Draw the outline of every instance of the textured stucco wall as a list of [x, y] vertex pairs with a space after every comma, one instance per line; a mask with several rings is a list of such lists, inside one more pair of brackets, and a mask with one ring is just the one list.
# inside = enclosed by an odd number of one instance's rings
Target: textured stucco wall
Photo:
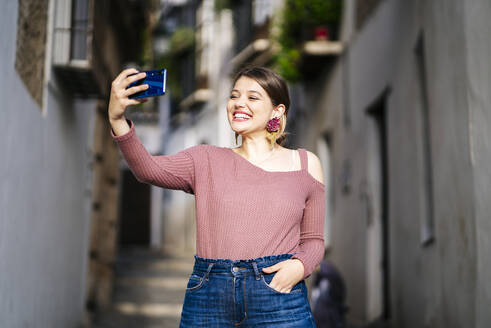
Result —
[[23, 81], [28, 91], [40, 106], [42, 102], [45, 58], [46, 54], [46, 41], [49, 0], [36, 1], [30, 0], [18, 0], [17, 41], [15, 67], [17, 72]]
[[0, 43], [0, 98], [2, 102], [0, 125], [0, 146], [2, 153], [0, 164], [1, 185], [0, 190], [0, 315], [2, 327], [74, 327], [83, 321], [84, 302], [85, 270], [87, 258], [91, 183], [89, 165], [91, 138], [90, 130], [94, 107], [92, 102], [74, 103], [68, 100], [53, 86], [47, 89], [47, 111], [42, 115], [39, 106], [29, 94], [14, 68], [16, 43], [17, 1], [7, 1], [2, 5]]

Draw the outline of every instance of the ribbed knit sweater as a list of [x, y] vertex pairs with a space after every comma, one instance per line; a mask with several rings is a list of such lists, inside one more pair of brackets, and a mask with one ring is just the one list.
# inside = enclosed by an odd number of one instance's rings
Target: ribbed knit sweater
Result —
[[196, 255], [207, 258], [226, 259], [249, 259], [286, 253], [294, 254], [292, 258], [298, 258], [304, 265], [304, 278], [308, 277], [323, 258], [324, 250], [323, 229], [325, 210], [325, 186], [308, 173], [308, 157], [305, 149], [298, 149], [301, 161], [301, 169], [293, 171], [267, 171], [253, 164], [230, 148], [207, 145], [199, 145], [191, 147], [172, 155], [151, 156], [136, 135], [133, 122], [128, 120], [131, 130], [124, 135], [116, 136], [111, 129], [111, 135], [118, 145], [129, 167], [138, 181], [169, 189], [181, 190], [195, 195], [196, 215]]

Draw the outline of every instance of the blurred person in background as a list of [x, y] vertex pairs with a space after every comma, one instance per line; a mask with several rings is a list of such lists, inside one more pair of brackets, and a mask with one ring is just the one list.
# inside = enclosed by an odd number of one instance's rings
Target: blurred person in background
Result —
[[226, 109], [229, 123], [236, 136], [241, 136], [242, 144], [235, 149], [208, 145], [197, 145], [172, 155], [151, 156], [136, 136], [134, 124], [124, 116], [127, 106], [146, 101], [127, 98], [132, 94], [147, 89], [147, 84], [126, 88], [133, 82], [143, 78], [146, 74], [135, 69], [124, 70], [113, 80], [108, 111], [109, 121], [112, 128], [110, 132], [138, 181], [165, 188], [180, 190], [195, 195], [197, 236], [194, 268], [189, 278], [181, 315], [180, 327], [312, 327], [316, 327], [307, 296], [308, 292], [304, 279], [308, 277], [323, 258], [324, 250], [323, 230], [325, 207], [325, 190], [320, 161], [316, 155], [304, 149], [289, 149], [282, 146], [286, 136], [285, 129], [290, 100], [288, 88], [283, 78], [267, 68], [250, 67], [240, 71], [234, 79]]
[[319, 328], [345, 328], [345, 313], [347, 312], [347, 308], [345, 304], [346, 296], [346, 289], [344, 279], [334, 265], [328, 261], [322, 261], [320, 264], [320, 269], [315, 276], [311, 298], [312, 307], [315, 320]]

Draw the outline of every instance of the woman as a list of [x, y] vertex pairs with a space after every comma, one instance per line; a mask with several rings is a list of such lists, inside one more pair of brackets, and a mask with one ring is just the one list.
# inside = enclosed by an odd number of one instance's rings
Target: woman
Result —
[[227, 107], [228, 120], [233, 131], [242, 137], [242, 146], [233, 149], [208, 145], [196, 145], [173, 155], [161, 156], [150, 156], [135, 135], [133, 123], [124, 117], [125, 107], [139, 102], [127, 98], [131, 94], [146, 89], [145, 85], [125, 89], [129, 84], [144, 77], [144, 73], [128, 76], [137, 72], [134, 68], [123, 71], [113, 82], [108, 112], [113, 136], [134, 175], [139, 181], [171, 189], [179, 189], [195, 195], [197, 232], [195, 263], [193, 272], [189, 278], [179, 327], [315, 327], [304, 281], [321, 261], [324, 253], [323, 228], [325, 205], [325, 192], [320, 161], [315, 155], [303, 149], [291, 150], [281, 146], [290, 100], [285, 80], [267, 68], [253, 67], [240, 71], [234, 80]]

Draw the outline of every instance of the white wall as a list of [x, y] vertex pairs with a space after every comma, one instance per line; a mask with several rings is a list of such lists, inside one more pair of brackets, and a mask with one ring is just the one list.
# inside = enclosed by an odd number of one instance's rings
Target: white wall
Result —
[[491, 31], [491, 22], [489, 18], [491, 11], [491, 2], [484, 0], [470, 2], [465, 6], [466, 38], [466, 44], [469, 51], [467, 55], [468, 84], [467, 93], [470, 112], [470, 119], [471, 159], [473, 170], [475, 213], [476, 222], [475, 227], [477, 250], [476, 258], [478, 262], [476, 268], [475, 327], [487, 327], [491, 321], [491, 284], [488, 279], [491, 275], [491, 258], [490, 254], [491, 248], [491, 204], [490, 200], [491, 190], [491, 174], [489, 169], [491, 161], [491, 93], [489, 92], [491, 84], [491, 43], [482, 31]]
[[[368, 169], [375, 150], [370, 143], [370, 118], [365, 111], [382, 93], [387, 86], [391, 90], [387, 97], [389, 206], [390, 293], [392, 325], [396, 327], [487, 327], [491, 321], [489, 309], [491, 305], [491, 263], [489, 259], [491, 226], [489, 222], [491, 177], [489, 166], [491, 152], [489, 127], [491, 123], [489, 105], [491, 42], [482, 31], [490, 31], [491, 4], [485, 0], [470, 2], [440, 0], [423, 1], [383, 0], [361, 30], [356, 31], [346, 22], [343, 39], [348, 41], [346, 51], [327, 76], [320, 77], [316, 84], [306, 88], [315, 113], [299, 134], [306, 147], [315, 150], [315, 137], [328, 131], [333, 137], [334, 209], [332, 224], [332, 250], [330, 257], [339, 267], [347, 282], [348, 292], [349, 318], [356, 323], [369, 322], [376, 307], [375, 286], [369, 280], [380, 262], [377, 256], [366, 254], [372, 238], [367, 222], [365, 192], [373, 183]], [[430, 135], [434, 201], [435, 243], [426, 246], [421, 243], [426, 204], [425, 163], [421, 90], [414, 50], [420, 31], [424, 33], [430, 120]], [[340, 191], [345, 161], [351, 162], [350, 180], [351, 190], [348, 194]], [[350, 126], [343, 123], [347, 112], [351, 120]], [[348, 10], [353, 10], [354, 1], [348, 1]]]
[[91, 179], [89, 167], [90, 151], [92, 143], [91, 132], [95, 104], [91, 101], [74, 103], [52, 88], [47, 91], [47, 111], [43, 117], [40, 109], [30, 97], [14, 68], [16, 44], [17, 14], [17, 0], [3, 3], [0, 17], [0, 99], [2, 99], [0, 123], [0, 148], [2, 152], [0, 163], [0, 315], [2, 327], [74, 327], [82, 322], [84, 308], [86, 267], [89, 233], [90, 195]]

